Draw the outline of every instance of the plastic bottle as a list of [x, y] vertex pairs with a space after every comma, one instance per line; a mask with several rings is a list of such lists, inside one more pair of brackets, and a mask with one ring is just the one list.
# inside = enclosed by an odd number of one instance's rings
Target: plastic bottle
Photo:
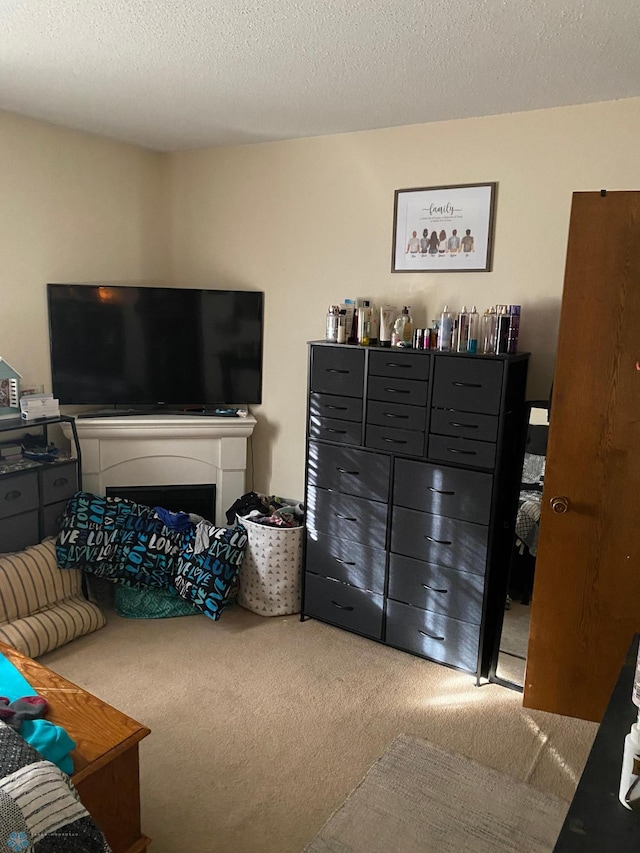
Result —
[[379, 339], [379, 329], [380, 313], [378, 308], [372, 302], [370, 305], [369, 330], [369, 335], [370, 345], [378, 345]]
[[370, 306], [368, 300], [363, 300], [363, 304], [357, 309], [357, 343], [363, 346], [369, 346], [370, 326]]
[[404, 306], [402, 310], [402, 314], [405, 318], [403, 329], [403, 338], [402, 338], [405, 343], [411, 344], [413, 335], [413, 322], [409, 306]]
[[496, 308], [496, 322], [495, 345], [495, 354], [506, 354], [508, 350], [509, 327], [510, 317], [508, 313], [508, 306], [499, 304]]
[[439, 324], [439, 320], [435, 319], [432, 322], [430, 333], [430, 349], [437, 349], [438, 341]]
[[520, 320], [520, 305], [509, 305], [509, 313], [510, 319], [509, 324], [507, 348], [507, 352], [514, 355], [517, 351]]
[[624, 745], [619, 797], [620, 802], [628, 809], [640, 810], [640, 726], [637, 721], [632, 726], [624, 741]]
[[346, 309], [341, 308], [339, 311], [338, 325], [337, 338], [337, 343], [343, 344], [346, 343]]
[[455, 348], [457, 352], [466, 352], [468, 344], [468, 313], [465, 305], [463, 305], [461, 310], [458, 314], [457, 321], [456, 344]]
[[328, 309], [326, 317], [326, 331], [325, 340], [328, 342], [337, 342], [339, 318], [339, 310], [337, 306], [331, 305]]
[[404, 328], [406, 321], [406, 315], [403, 312], [395, 321], [393, 327], [391, 343], [392, 347], [398, 346], [404, 342]]
[[479, 326], [479, 316], [475, 304], [468, 316], [468, 334], [467, 353], [478, 353]]
[[445, 305], [440, 317], [440, 320], [438, 330], [438, 350], [447, 352], [451, 350], [451, 338], [453, 326], [453, 319], [448, 307], [448, 305]]
[[485, 310], [482, 318], [481, 331], [481, 342], [482, 352], [488, 354], [495, 354], [495, 325], [496, 317], [495, 308], [492, 307]]

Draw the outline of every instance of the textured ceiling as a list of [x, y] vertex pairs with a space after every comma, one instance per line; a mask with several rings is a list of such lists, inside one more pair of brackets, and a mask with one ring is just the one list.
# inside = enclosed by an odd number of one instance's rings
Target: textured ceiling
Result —
[[160, 150], [174, 150], [285, 139], [640, 96], [640, 17], [637, 0], [621, 0], [608, 6], [591, 0], [338, 0], [33, 0], [2, 0], [0, 7], [0, 109]]

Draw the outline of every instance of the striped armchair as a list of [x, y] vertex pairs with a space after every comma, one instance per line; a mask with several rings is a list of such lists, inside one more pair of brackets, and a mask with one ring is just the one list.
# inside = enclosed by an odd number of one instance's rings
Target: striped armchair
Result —
[[41, 543], [17, 552], [0, 556], [0, 639], [31, 658], [36, 658], [82, 635], [95, 631], [106, 624], [105, 617], [96, 605], [84, 598], [81, 587], [81, 572], [76, 569], [60, 569], [56, 563], [55, 539], [46, 539]]

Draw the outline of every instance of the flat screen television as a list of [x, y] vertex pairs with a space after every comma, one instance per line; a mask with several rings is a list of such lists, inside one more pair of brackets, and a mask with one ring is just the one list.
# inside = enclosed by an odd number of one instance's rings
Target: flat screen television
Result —
[[47, 284], [47, 295], [53, 396], [63, 404], [112, 406], [120, 408], [149, 409], [164, 407], [168, 409], [209, 408], [262, 402], [263, 293], [256, 291], [217, 290], [99, 284]]

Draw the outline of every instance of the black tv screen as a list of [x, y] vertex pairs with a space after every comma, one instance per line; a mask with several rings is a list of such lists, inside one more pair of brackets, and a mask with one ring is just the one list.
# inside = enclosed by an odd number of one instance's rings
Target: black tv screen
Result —
[[53, 395], [63, 404], [133, 407], [213, 407], [225, 404], [235, 405], [261, 402], [263, 324], [263, 296], [262, 292], [131, 286], [100, 284], [47, 284], [47, 291]]

